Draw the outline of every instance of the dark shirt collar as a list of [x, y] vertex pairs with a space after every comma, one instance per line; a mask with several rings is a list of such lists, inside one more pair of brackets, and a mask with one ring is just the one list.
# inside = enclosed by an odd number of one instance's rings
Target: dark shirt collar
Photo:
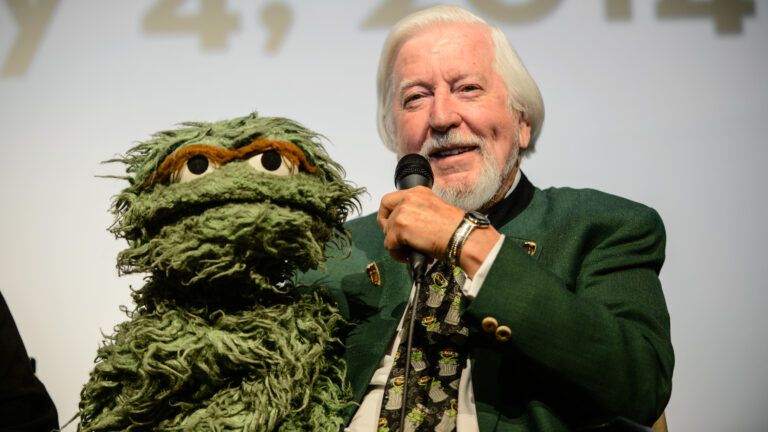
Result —
[[494, 228], [498, 229], [510, 221], [522, 212], [530, 203], [534, 194], [534, 187], [521, 171], [521, 177], [517, 185], [512, 192], [507, 195], [504, 199], [492, 207], [488, 213], [489, 220]]

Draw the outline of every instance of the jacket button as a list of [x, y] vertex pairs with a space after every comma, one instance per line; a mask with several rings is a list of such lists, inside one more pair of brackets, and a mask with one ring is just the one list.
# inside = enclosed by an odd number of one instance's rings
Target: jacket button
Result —
[[492, 334], [496, 331], [498, 326], [498, 322], [495, 318], [491, 317], [485, 317], [482, 321], [481, 325], [482, 325], [483, 330], [488, 333]]
[[498, 326], [498, 327], [495, 331], [495, 337], [497, 341], [501, 342], [505, 342], [509, 341], [512, 335], [512, 331], [511, 330], [508, 326], [502, 325], [503, 326]]

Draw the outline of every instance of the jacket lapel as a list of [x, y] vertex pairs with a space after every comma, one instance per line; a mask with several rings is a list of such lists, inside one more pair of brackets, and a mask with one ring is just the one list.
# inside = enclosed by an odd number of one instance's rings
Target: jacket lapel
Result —
[[353, 388], [355, 401], [360, 402], [373, 375], [391, 342], [399, 322], [404, 312], [411, 287], [410, 279], [405, 265], [395, 261], [388, 256], [376, 262], [381, 279], [381, 286], [375, 286], [369, 279], [364, 269], [350, 276], [356, 279], [349, 281], [349, 288], [365, 291], [358, 293], [358, 297], [350, 302], [351, 315], [357, 318], [347, 338], [346, 361], [348, 366], [349, 378]]

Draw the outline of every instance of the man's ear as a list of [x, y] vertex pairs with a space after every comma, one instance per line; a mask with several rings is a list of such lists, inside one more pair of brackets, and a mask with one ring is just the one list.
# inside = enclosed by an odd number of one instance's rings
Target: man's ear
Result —
[[518, 132], [517, 130], [519, 147], [522, 150], [527, 149], [530, 143], [531, 137], [531, 129], [530, 122], [521, 115], [520, 114], [518, 122]]

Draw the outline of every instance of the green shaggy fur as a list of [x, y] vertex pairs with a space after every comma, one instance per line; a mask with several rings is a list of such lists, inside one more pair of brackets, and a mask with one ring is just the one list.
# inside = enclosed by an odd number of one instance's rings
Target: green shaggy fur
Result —
[[[345, 323], [320, 286], [298, 286], [291, 282], [295, 273], [322, 266], [326, 242], [347, 240], [342, 223], [357, 206], [356, 196], [362, 191], [345, 183], [342, 168], [330, 159], [320, 144], [320, 136], [287, 119], [250, 116], [214, 123], [186, 123], [179, 129], [159, 133], [115, 161], [126, 164], [128, 187], [116, 197], [112, 207], [116, 217], [112, 232], [128, 241], [128, 247], [117, 256], [120, 273], [147, 273], [147, 283], [133, 294], [136, 306], [97, 351], [97, 363], [81, 393], [79, 431], [205, 431], [338, 430], [343, 421], [340, 413], [351, 402], [338, 336]], [[204, 144], [232, 148], [248, 145], [258, 137], [290, 141], [299, 147], [318, 171], [282, 177], [254, 170], [246, 161], [234, 161], [188, 183], [156, 184], [147, 181], [165, 157], [189, 144]]]

